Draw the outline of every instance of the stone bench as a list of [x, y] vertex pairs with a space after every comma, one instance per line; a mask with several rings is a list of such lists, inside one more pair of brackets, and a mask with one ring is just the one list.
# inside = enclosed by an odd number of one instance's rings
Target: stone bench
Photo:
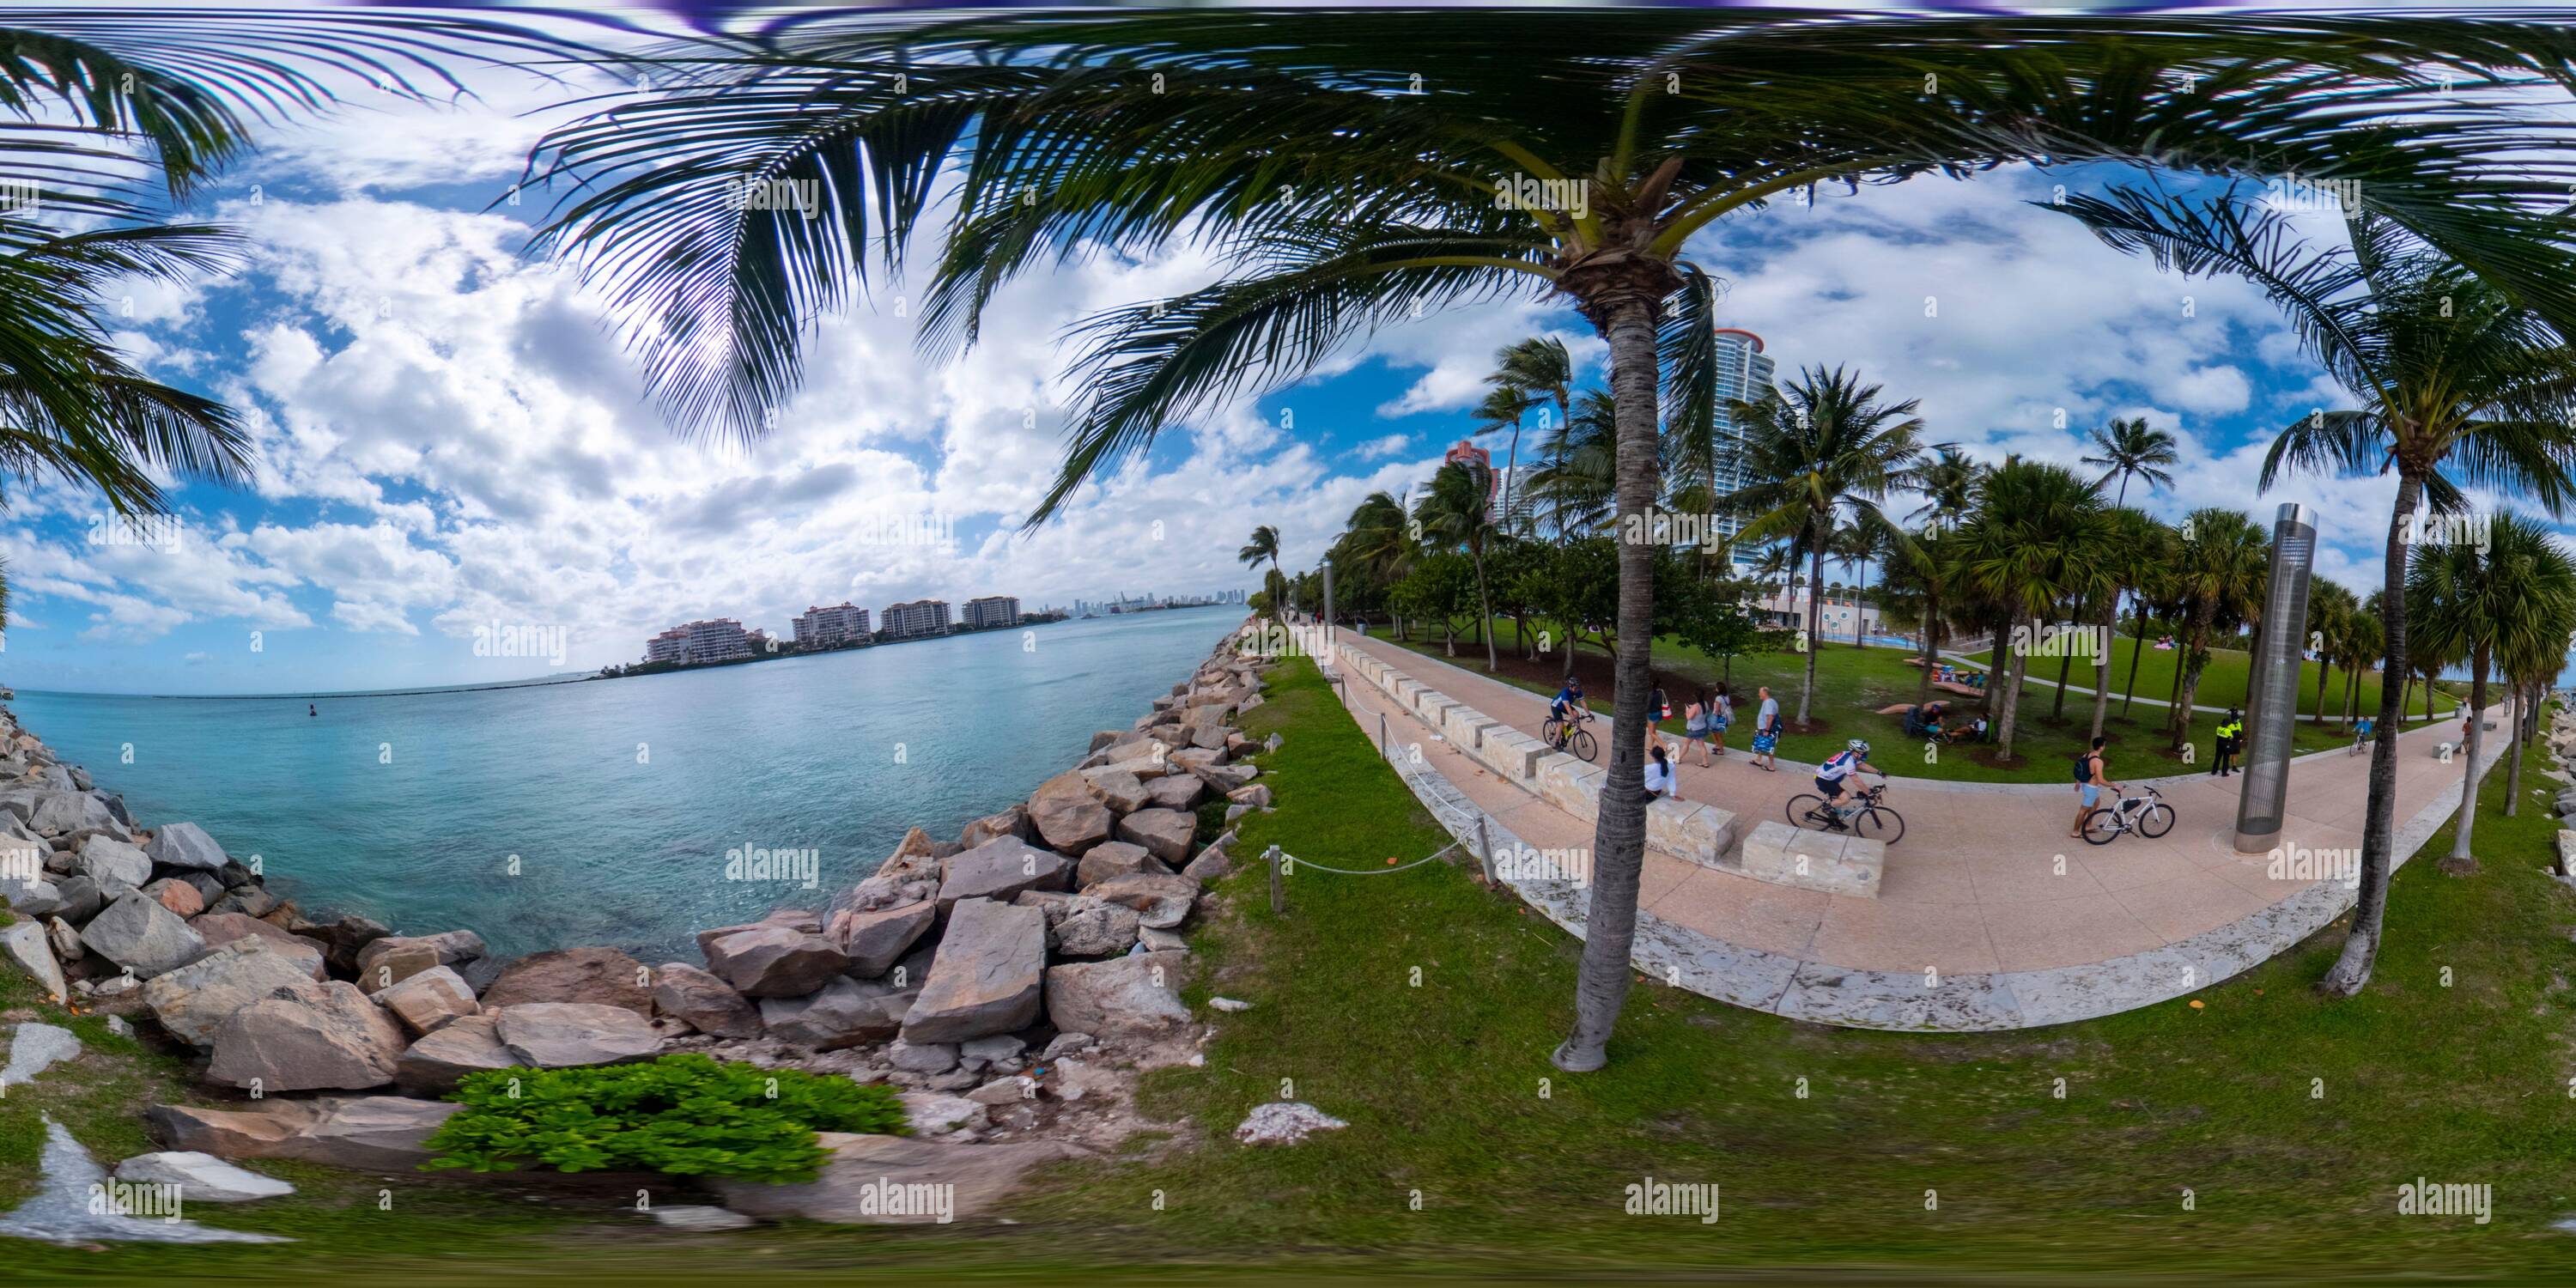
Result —
[[1744, 875], [1790, 887], [1875, 899], [1884, 867], [1885, 845], [1878, 841], [1845, 834], [1795, 828], [1774, 819], [1756, 825], [1744, 841], [1739, 864]]

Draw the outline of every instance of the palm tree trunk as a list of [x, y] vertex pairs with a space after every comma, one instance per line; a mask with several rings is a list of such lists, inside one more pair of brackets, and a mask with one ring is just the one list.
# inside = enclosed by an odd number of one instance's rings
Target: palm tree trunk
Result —
[[1476, 575], [1480, 612], [1478, 633], [1483, 641], [1488, 660], [1487, 670], [1489, 675], [1499, 670], [1491, 627], [1492, 618], [1480, 543], [1470, 543], [1470, 550]]
[[[1610, 763], [1599, 799], [1594, 847], [1594, 874], [1576, 995], [1574, 1029], [1551, 1057], [1556, 1067], [1569, 1072], [1595, 1071], [1607, 1063], [1606, 1047], [1629, 988], [1646, 824], [1643, 778], [1644, 739], [1628, 735], [1646, 725], [1653, 631], [1653, 547], [1642, 541], [1618, 544], [1620, 576], [1612, 726], [1621, 736], [1610, 738]], [[1586, 309], [1607, 340], [1614, 411], [1617, 508], [1622, 524], [1646, 513], [1659, 489], [1657, 329], [1660, 289], [1621, 286]]]
[[2421, 504], [2422, 478], [2402, 473], [2400, 490], [2392, 511], [2385, 545], [2382, 602], [2384, 649], [2379, 722], [2374, 734], [2364, 830], [2360, 886], [2350, 928], [2338, 959], [2316, 986], [2321, 992], [2340, 997], [2354, 996], [2369, 982], [2384, 925], [2388, 884], [2392, 873], [2393, 825], [2401, 692], [2390, 679], [2409, 673], [2405, 613], [2405, 522]]
[[2463, 795], [2456, 817], [2455, 835], [2451, 852], [2437, 863], [2438, 870], [2451, 876], [2474, 876], [2480, 868], [2471, 848], [2480, 783], [2480, 752], [2483, 740], [2484, 710], [2487, 705], [2487, 674], [2491, 658], [2490, 649], [2482, 644], [2472, 653], [2472, 680], [2466, 749], [2467, 763], [2463, 771]]
[[1998, 655], [2004, 664], [2003, 675], [1989, 679], [1989, 694], [2001, 686], [2000, 712], [1993, 723], [1997, 734], [1997, 760], [2008, 765], [2012, 760], [2012, 745], [2016, 728], [2021, 678], [2026, 669], [2026, 660], [2021, 651], [2012, 647], [2013, 629], [2022, 626], [2022, 612], [2016, 608], [2001, 641], [2003, 651]]
[[2180, 665], [2180, 685], [2174, 706], [2174, 739], [2171, 746], [2178, 753], [2190, 739], [2193, 711], [2202, 665], [2195, 660], [2202, 656], [2214, 609], [2214, 601], [2205, 600], [2194, 608], [2191, 624]]
[[1922, 670], [1918, 685], [1917, 707], [1931, 701], [1931, 688], [1939, 654], [1939, 632], [1940, 610], [1937, 595], [1926, 594], [1923, 628]]
[[2117, 588], [2104, 602], [2095, 666], [2096, 677], [2093, 711], [2090, 728], [2090, 737], [2102, 737], [2108, 713], [2108, 681], [2110, 673], [2110, 656], [2108, 644], [2115, 634], [2118, 597]]
[[1815, 680], [1817, 660], [1823, 638], [1821, 628], [1823, 549], [1823, 540], [1820, 534], [1814, 542], [1811, 558], [1810, 600], [1804, 674], [1796, 722], [1803, 729], [1809, 722], [1810, 706]]
[[2518, 805], [2519, 779], [2524, 741], [2523, 712], [2526, 704], [2527, 688], [2518, 683], [2508, 685], [2511, 702], [2511, 722], [2508, 728], [2508, 751], [2509, 761], [2504, 813], [2506, 817], [2515, 817]]
[[2132, 606], [2136, 625], [2131, 664], [2122, 711], [2124, 719], [2128, 716], [2134, 700], [2135, 683], [2140, 661], [2145, 650], [2146, 617], [2143, 603], [2133, 597]]

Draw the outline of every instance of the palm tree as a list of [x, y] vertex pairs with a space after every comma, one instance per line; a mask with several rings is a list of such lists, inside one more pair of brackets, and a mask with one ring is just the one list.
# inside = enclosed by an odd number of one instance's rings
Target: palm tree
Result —
[[[2095, 699], [2089, 735], [2101, 737], [2107, 722], [2112, 639], [2116, 636], [2119, 601], [2123, 594], [2134, 592], [2161, 577], [2171, 531], [2144, 511], [2117, 505], [2109, 513], [2110, 532], [2101, 553], [2111, 587], [2100, 599], [2101, 613], [2095, 645]], [[2141, 624], [2140, 638], [2133, 645], [2130, 687], [2133, 693], [2137, 657], [2143, 646], [2144, 606], [2137, 606]]]
[[[2358, 904], [2342, 953], [2317, 986], [2333, 995], [2352, 996], [2368, 983], [2382, 935], [2393, 855], [2396, 761], [2403, 692], [2393, 681], [2419, 669], [2408, 656], [2405, 574], [2408, 528], [2427, 503], [2436, 514], [2463, 511], [2462, 482], [2529, 497], [2555, 519], [2576, 496], [2576, 429], [2571, 429], [2566, 318], [2540, 306], [2511, 279], [2520, 274], [2477, 256], [2457, 255], [2374, 211], [2355, 212], [2346, 247], [2315, 248], [2298, 236], [2288, 215], [2226, 196], [2203, 202], [2119, 187], [2103, 199], [2077, 198], [2067, 208], [2110, 244], [2190, 275], [2227, 274], [2253, 282], [2290, 316], [2303, 346], [2362, 406], [2301, 416], [2275, 440], [2259, 479], [2267, 490], [2288, 470], [2399, 476], [2384, 549], [2382, 696], [2372, 760]], [[2560, 249], [2535, 246], [2516, 258], [2576, 278]]]
[[1560, 543], [1577, 535], [1591, 535], [1608, 528], [1617, 509], [1617, 430], [1615, 402], [1609, 394], [1593, 389], [1575, 402], [1570, 419], [1549, 434], [1543, 445], [1543, 461], [1529, 480], [1530, 495], [1547, 510]]
[[2224, 508], [2206, 508], [2192, 511], [2177, 531], [2171, 580], [2186, 613], [2175, 697], [2169, 714], [2170, 748], [2179, 753], [2190, 740], [2193, 710], [2214, 630], [2255, 620], [2269, 576], [2269, 536], [2243, 512]]
[[[1344, 566], [1364, 571], [1379, 586], [1394, 587], [1409, 570], [1420, 550], [1413, 532], [1413, 522], [1403, 503], [1390, 493], [1382, 490], [1370, 493], [1351, 513], [1344, 536], [1336, 543]], [[1390, 615], [1397, 638], [1404, 638], [1404, 616], [1390, 602]]]
[[[2346, 672], [2347, 682], [2344, 704], [2343, 729], [2349, 731], [2359, 711], [2358, 676], [2367, 671], [2371, 663], [2384, 656], [2379, 592], [2374, 591], [2361, 601], [2360, 607], [2346, 620], [2342, 664]], [[2384, 687], [2393, 682], [2383, 673], [2381, 681]]]
[[1739, 457], [1746, 486], [1717, 497], [1718, 506], [1746, 518], [1736, 540], [1763, 542], [1783, 539], [1809, 563], [1810, 588], [1805, 669], [1797, 715], [1800, 726], [1808, 723], [1822, 628], [1823, 570], [1832, 533], [1840, 523], [1894, 531], [1878, 507], [1891, 491], [1913, 487], [1915, 469], [1924, 454], [1917, 400], [1884, 403], [1880, 386], [1862, 384], [1856, 373], [1812, 367], [1759, 402], [1736, 402], [1733, 409], [1746, 434]]
[[2541, 524], [2507, 511], [2487, 518], [2485, 542], [2447, 542], [2415, 545], [2404, 579], [2417, 656], [2470, 667], [2471, 686], [2463, 793], [2451, 851], [2437, 865], [2446, 874], [2465, 877], [2479, 871], [2470, 844], [2476, 818], [2489, 675], [2499, 655], [2507, 655], [2527, 672], [2532, 655], [2553, 650], [2563, 659], [2571, 616], [2576, 616], [2576, 564]]
[[[1643, 9], [1601, 13], [1543, 39], [1523, 15], [1382, 9], [1309, 17], [1209, 11], [1050, 11], [957, 18], [823, 15], [670, 56], [667, 92], [607, 107], [548, 133], [531, 168], [567, 190], [534, 245], [567, 258], [610, 300], [669, 419], [754, 438], [798, 384], [812, 315], [845, 308], [873, 259], [899, 260], [935, 197], [957, 194], [940, 271], [918, 317], [934, 343], [973, 343], [986, 307], [1016, 275], [1079, 255], [1149, 255], [1184, 239], [1219, 249], [1222, 281], [1098, 317], [1074, 351], [1082, 388], [1062, 472], [1029, 521], [1044, 522], [1094, 473], [1131, 457], [1181, 414], [1294, 380], [1368, 330], [1461, 302], [1531, 291], [1561, 296], [1604, 338], [1617, 417], [1617, 512], [1640, 515], [1655, 501], [1666, 396], [1677, 437], [1705, 436], [1716, 411], [1715, 282], [1685, 249], [1728, 215], [1818, 189], [2025, 160], [2065, 164], [2107, 158], [2234, 174], [2330, 174], [2364, 184], [2380, 205], [2436, 243], [2486, 260], [2554, 315], [2576, 320], [2576, 285], [2513, 249], [2558, 235], [2550, 220], [2572, 175], [2537, 124], [2520, 133], [2466, 112], [2416, 111], [2427, 64], [2475, 70], [2453, 97], [2478, 103], [2566, 77], [2556, 26], [2257, 15], [2174, 17], [2145, 33], [2091, 19], [1976, 17], [1820, 22], [1807, 15]], [[1608, 766], [1573, 1034], [1553, 1057], [1567, 1071], [1598, 1069], [1627, 990], [1644, 835], [1641, 747], [1621, 747]], [[1616, 721], [1636, 728], [1650, 689], [1654, 548], [1620, 546]], [[820, 220], [744, 208], [727, 179], [747, 173], [820, 186], [830, 207]]]
[[2312, 648], [2318, 653], [2320, 668], [2315, 705], [2315, 718], [2321, 726], [2325, 720], [2326, 692], [2334, 669], [2347, 652], [2344, 641], [2351, 635], [2353, 617], [2359, 612], [2359, 600], [2349, 589], [2327, 578], [2317, 577], [2311, 583], [2307, 627]]
[[1490, 393], [1479, 409], [1480, 418], [1496, 424], [1489, 414], [1507, 404], [1513, 409], [1508, 419], [1514, 432], [1503, 483], [1503, 514], [1510, 515], [1510, 494], [1517, 472], [1517, 451], [1522, 415], [1542, 400], [1553, 404], [1555, 414], [1550, 429], [1569, 421], [1574, 367], [1563, 341], [1551, 336], [1526, 338], [1497, 352], [1495, 371], [1486, 378]]
[[1512, 484], [1517, 474], [1517, 452], [1524, 415], [1540, 401], [1528, 392], [1513, 386], [1497, 383], [1489, 376], [1487, 391], [1471, 412], [1472, 418], [1489, 431], [1509, 427], [1511, 434], [1506, 466], [1501, 477], [1501, 494], [1497, 503], [1499, 513], [1510, 516]]
[[1260, 563], [1267, 559], [1275, 570], [1279, 568], [1280, 546], [1280, 536], [1277, 529], [1270, 525], [1259, 525], [1253, 530], [1249, 542], [1239, 549], [1238, 562], [1257, 568]]
[[1431, 485], [1416, 505], [1414, 514], [1426, 535], [1437, 537], [1446, 548], [1464, 548], [1472, 560], [1476, 582], [1481, 637], [1488, 655], [1488, 674], [1498, 669], [1492, 630], [1492, 609], [1485, 578], [1485, 550], [1494, 530], [1488, 498], [1492, 487], [1490, 468], [1481, 463], [1451, 462], [1443, 465], [1434, 475]]
[[1852, 589], [1856, 605], [1855, 647], [1866, 647], [1865, 629], [1868, 605], [1867, 574], [1873, 563], [1880, 562], [1892, 547], [1890, 527], [1857, 523], [1836, 531], [1827, 544], [1837, 566], [1860, 577]]
[[1972, 518], [1960, 529], [1955, 558], [1959, 581], [2008, 609], [2007, 631], [1996, 640], [1997, 678], [1996, 756], [2009, 764], [2017, 724], [2020, 689], [2027, 666], [2027, 651], [2020, 637], [2059, 605], [2105, 592], [2110, 586], [2103, 558], [2113, 530], [2099, 494], [2068, 468], [2052, 464], [2016, 461], [1993, 471], [1985, 478]]
[[[2576, 637], [2576, 596], [2554, 597], [2554, 615], [2533, 614], [2525, 629], [2509, 629], [2498, 645], [2496, 661], [2515, 695], [2505, 812], [2509, 818], [2518, 812], [2522, 756], [2533, 730], [2537, 705], [2544, 701], [2548, 688], [2566, 664], [2567, 641]], [[2565, 854], [2553, 846], [2553, 868], [2566, 876]]]
[[2125, 490], [2132, 477], [2144, 477], [2151, 485], [2172, 486], [2173, 476], [2164, 467], [2179, 462], [2175, 437], [2166, 431], [2150, 429], [2143, 418], [2113, 418], [2106, 427], [2092, 430], [2089, 437], [2098, 454], [2081, 457], [2081, 464], [2103, 468], [2105, 472], [2095, 485], [2098, 489], [2117, 477], [2120, 486], [2112, 504], [2116, 507], [2125, 506]]

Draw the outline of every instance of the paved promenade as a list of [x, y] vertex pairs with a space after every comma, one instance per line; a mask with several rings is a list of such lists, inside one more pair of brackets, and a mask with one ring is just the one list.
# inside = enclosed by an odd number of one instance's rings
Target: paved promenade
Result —
[[[2072, 785], [1981, 784], [1895, 777], [1886, 800], [1907, 819], [1875, 900], [1785, 887], [1730, 872], [1732, 851], [1713, 868], [1649, 849], [1641, 887], [1640, 966], [1678, 977], [1683, 985], [1730, 1002], [1826, 1023], [1872, 1028], [2001, 1029], [2064, 1022], [2176, 998], [2244, 970], [2304, 938], [2350, 907], [2355, 889], [2343, 880], [2271, 880], [2265, 855], [2238, 855], [2231, 844], [2240, 777], [2219, 780], [2202, 772], [2141, 780], [2114, 758], [2109, 774], [2127, 787], [2154, 781], [2180, 821], [2163, 839], [2124, 836], [2101, 848], [2067, 837], [2077, 801]], [[1531, 848], [1590, 851], [1592, 826], [1471, 761], [1390, 696], [1356, 679], [1343, 685], [1345, 703], [1372, 738], [1383, 728], [1400, 749], [1418, 745], [1443, 789]], [[2336, 749], [2292, 762], [2286, 845], [2325, 854], [2359, 854], [2368, 760]], [[1758, 770], [1740, 749], [1704, 769], [1693, 752], [1681, 769], [1681, 797], [1734, 812], [1737, 845], [1756, 822], [1784, 819], [1788, 797], [1813, 789], [1810, 767], [1783, 761], [1777, 773]], [[2448, 721], [2402, 735], [2397, 810], [2401, 862], [2457, 808], [2463, 765], [2435, 753], [2459, 728]], [[1337, 648], [1363, 650], [1432, 689], [1535, 736], [1546, 714], [1544, 697], [1394, 645], [1342, 631]], [[1873, 758], [1892, 769], [1921, 747], [1891, 740]], [[1549, 906], [1550, 915], [1580, 934], [1579, 909]], [[1532, 902], [1578, 903], [1566, 888]], [[1604, 764], [1616, 732], [1601, 720]], [[1749, 703], [1736, 724], [1736, 741], [1749, 725]], [[2502, 751], [2499, 736], [2488, 738], [2489, 762]]]

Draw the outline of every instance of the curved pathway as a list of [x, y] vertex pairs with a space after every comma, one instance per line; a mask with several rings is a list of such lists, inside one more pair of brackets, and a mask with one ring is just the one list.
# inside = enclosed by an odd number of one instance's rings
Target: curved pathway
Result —
[[[1895, 777], [1887, 800], [1907, 818], [1906, 836], [1890, 850], [1877, 899], [1788, 888], [1729, 872], [1731, 853], [1711, 868], [1649, 849], [1641, 883], [1638, 965], [1674, 983], [1732, 1003], [1826, 1024], [1885, 1029], [2002, 1030], [2090, 1018], [2181, 996], [2242, 971], [2303, 939], [2351, 907], [2356, 888], [2344, 879], [2272, 879], [2265, 856], [2237, 855], [2231, 841], [2240, 778], [2214, 779], [2204, 772], [2141, 780], [2123, 776], [2116, 760], [2110, 774], [2127, 786], [2154, 781], [2180, 816], [2165, 838], [2122, 837], [2101, 848], [2067, 838], [2076, 802], [2072, 785], [1970, 783]], [[1478, 766], [1395, 701], [1365, 683], [1343, 683], [1343, 700], [1367, 733], [1390, 735], [1397, 766], [1454, 833], [1466, 839], [1481, 815], [1497, 846], [1589, 855], [1592, 826]], [[2286, 847], [2357, 865], [2368, 760], [2333, 749], [2292, 761]], [[1704, 769], [1694, 754], [1681, 770], [1681, 796], [1734, 812], [1738, 841], [1756, 822], [1784, 818], [1787, 798], [1813, 788], [1808, 767], [1784, 761], [1777, 774], [1757, 770], [1739, 751]], [[2464, 765], [2437, 757], [2448, 724], [2401, 735], [2396, 848], [2401, 863], [2457, 808]], [[1547, 707], [1538, 694], [1345, 630], [1335, 647], [1360, 650], [1484, 714], [1535, 734]], [[1570, 882], [1512, 881], [1524, 896], [1579, 936], [1586, 893]], [[2490, 765], [2505, 742], [2488, 739]]]

